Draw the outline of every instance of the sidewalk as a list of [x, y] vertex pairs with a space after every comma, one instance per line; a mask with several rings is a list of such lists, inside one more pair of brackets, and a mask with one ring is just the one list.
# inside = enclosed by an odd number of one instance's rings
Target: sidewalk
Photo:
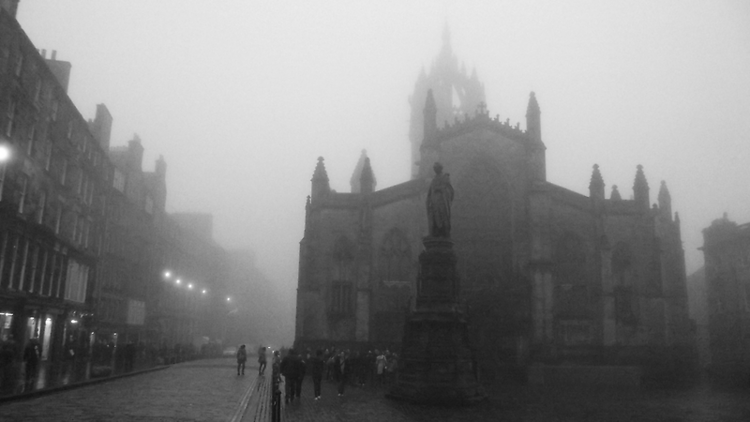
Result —
[[[78, 384], [86, 381], [104, 379], [145, 371], [159, 366], [150, 362], [136, 360], [131, 371], [125, 371], [116, 365], [112, 371], [113, 365], [98, 365], [86, 360], [84, 361], [65, 361], [60, 363], [40, 362], [35, 376], [27, 384], [25, 370], [22, 363], [15, 362], [13, 367], [3, 372], [3, 379], [0, 379], [0, 399], [6, 399], [13, 396], [22, 395], [37, 391], [56, 388], [73, 384]], [[106, 372], [101, 370], [106, 368]]]
[[520, 385], [499, 387], [488, 390], [489, 399], [474, 406], [459, 408], [422, 406], [386, 399], [387, 388], [347, 386], [343, 397], [337, 397], [336, 383], [323, 381], [320, 401], [313, 400], [313, 384], [309, 376], [303, 382], [302, 399], [285, 406], [282, 411], [283, 422], [376, 421], [401, 422], [411, 421], [428, 422], [468, 422], [501, 420], [539, 422], [562, 421], [623, 421], [655, 422], [659, 421], [722, 422], [747, 422], [750, 418], [750, 403], [747, 390], [722, 391], [703, 387], [687, 389], [613, 388], [557, 388]]
[[244, 376], [236, 376], [236, 361], [230, 357], [217, 359], [197, 360], [170, 365], [163, 370], [146, 373], [137, 376], [120, 378], [94, 385], [88, 384], [57, 393], [45, 395], [28, 400], [7, 402], [0, 405], [0, 419], [4, 422], [26, 421], [51, 422], [73, 421], [78, 422], [132, 422], [136, 421], [193, 422], [238, 422], [256, 385], [257, 369], [248, 367]]

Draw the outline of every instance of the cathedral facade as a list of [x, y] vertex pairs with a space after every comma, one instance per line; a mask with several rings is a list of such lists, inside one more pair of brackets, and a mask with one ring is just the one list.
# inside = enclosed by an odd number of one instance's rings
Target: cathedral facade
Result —
[[484, 88], [475, 74], [458, 67], [446, 35], [441, 53], [429, 72], [422, 72], [412, 97], [412, 180], [377, 191], [369, 159], [363, 154], [352, 181], [352, 193], [331, 191], [323, 158], [319, 158], [313, 175], [300, 253], [295, 344], [302, 347], [399, 348], [406, 316], [414, 306], [419, 255], [427, 228], [425, 201], [434, 163], [439, 161], [450, 175], [455, 191], [452, 213], [452, 236], [457, 257], [461, 303], [468, 315], [472, 340], [482, 372], [489, 377], [501, 368], [525, 369], [533, 362], [664, 366], [676, 354], [692, 350], [679, 217], [672, 213], [670, 195], [663, 182], [652, 208], [649, 184], [641, 165], [635, 171], [632, 200], [623, 199], [614, 185], [608, 199], [599, 166], [594, 165], [587, 197], [547, 181], [539, 105], [533, 92], [529, 97], [525, 130], [490, 115], [484, 103]]

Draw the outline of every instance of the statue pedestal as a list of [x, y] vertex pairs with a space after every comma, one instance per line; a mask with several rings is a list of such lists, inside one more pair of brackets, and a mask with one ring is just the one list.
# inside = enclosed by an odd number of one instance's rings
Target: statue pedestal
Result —
[[455, 271], [456, 258], [450, 239], [429, 237], [424, 240], [425, 250], [420, 256], [420, 269], [418, 285], [417, 310], [410, 315], [405, 327], [397, 380], [388, 397], [416, 403], [446, 405], [467, 405], [483, 400], [486, 396], [478, 380], [476, 363], [469, 345], [467, 324], [464, 316], [457, 306], [458, 281]]

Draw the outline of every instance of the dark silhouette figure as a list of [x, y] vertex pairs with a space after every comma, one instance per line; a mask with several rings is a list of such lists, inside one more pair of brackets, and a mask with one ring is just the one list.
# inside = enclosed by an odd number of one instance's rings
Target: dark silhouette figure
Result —
[[295, 397], [299, 398], [301, 394], [301, 380], [304, 373], [304, 367], [297, 353], [294, 349], [290, 349], [286, 356], [282, 360], [280, 366], [280, 371], [285, 379], [285, 403], [293, 402]]
[[338, 389], [338, 396], [342, 397], [344, 393], [345, 386], [349, 379], [352, 373], [352, 366], [349, 357], [349, 351], [341, 352], [338, 363], [340, 376], [339, 380]]
[[266, 347], [260, 347], [258, 352], [259, 374], [259, 375], [263, 375], [265, 371], [266, 367]]
[[325, 362], [323, 360], [323, 351], [319, 349], [316, 352], [315, 356], [310, 357], [307, 364], [310, 372], [311, 372], [314, 385], [314, 399], [319, 401], [321, 394], [321, 384]]
[[451, 229], [451, 206], [454, 195], [454, 191], [450, 181], [450, 176], [448, 173], [442, 174], [443, 166], [437, 161], [433, 167], [436, 174], [430, 185], [426, 202], [429, 230], [429, 236], [434, 237], [438, 237], [449, 238]]
[[27, 344], [24, 350], [23, 357], [25, 364], [25, 380], [27, 388], [31, 388], [36, 375], [41, 353], [41, 349], [37, 340], [32, 338]]
[[241, 345], [236, 354], [237, 360], [237, 375], [244, 375], [245, 365], [247, 358], [246, 347], [245, 344]]

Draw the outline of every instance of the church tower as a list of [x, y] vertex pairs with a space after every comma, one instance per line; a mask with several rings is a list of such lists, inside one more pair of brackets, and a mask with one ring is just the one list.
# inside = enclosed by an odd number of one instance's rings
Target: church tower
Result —
[[424, 109], [428, 91], [432, 90], [437, 111], [436, 121], [439, 128], [446, 122], [452, 122], [456, 116], [473, 115], [479, 104], [485, 102], [485, 95], [484, 86], [479, 80], [475, 69], [469, 75], [464, 65], [459, 65], [458, 60], [451, 47], [449, 30], [446, 24], [443, 34], [443, 43], [440, 53], [431, 66], [429, 72], [422, 70], [415, 85], [414, 93], [409, 97], [411, 113], [409, 138], [411, 145], [411, 171], [412, 179], [419, 177], [420, 148], [424, 137]]

